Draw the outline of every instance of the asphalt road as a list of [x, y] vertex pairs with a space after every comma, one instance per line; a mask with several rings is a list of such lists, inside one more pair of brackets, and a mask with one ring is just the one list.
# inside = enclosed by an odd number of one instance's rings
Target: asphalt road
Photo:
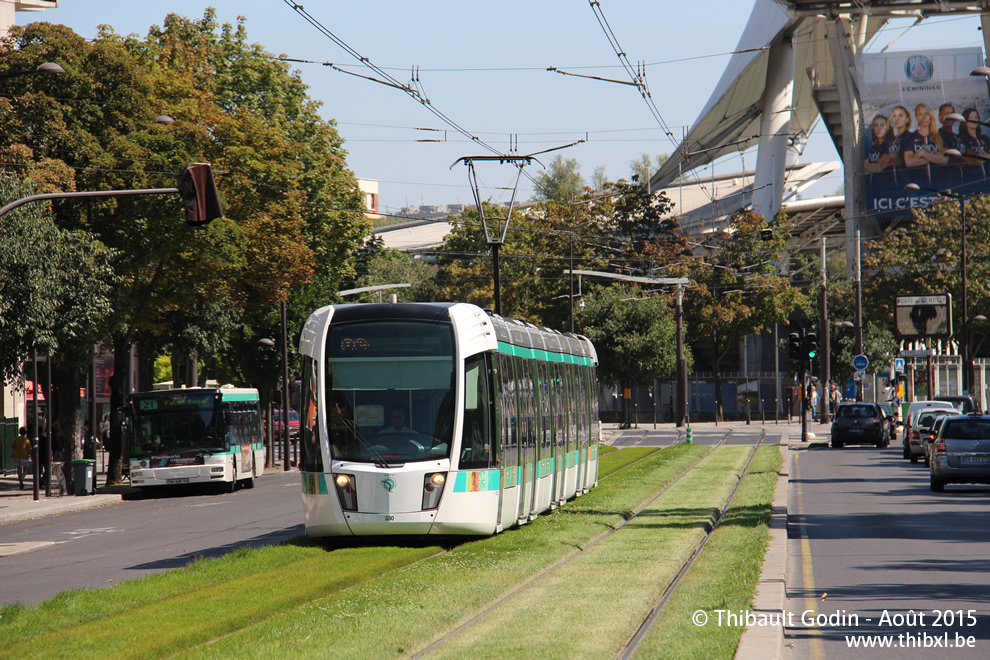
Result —
[[[987, 658], [990, 650], [990, 486], [948, 486], [942, 495], [929, 490], [928, 468], [903, 460], [901, 447], [893, 442], [890, 448], [854, 447], [840, 449], [816, 448], [792, 453], [788, 509], [790, 561], [786, 613], [790, 618], [786, 630], [784, 658]], [[852, 636], [861, 636], [859, 644], [892, 644], [891, 648], [851, 648]], [[817, 626], [816, 614], [827, 616]]]
[[70, 513], [5, 524], [0, 528], [4, 544], [17, 544], [21, 553], [0, 558], [0, 606], [17, 602], [33, 605], [65, 590], [103, 586], [186, 565], [196, 558], [219, 556], [243, 547], [256, 547], [278, 543], [304, 533], [299, 473], [270, 471], [256, 481], [255, 489], [241, 489], [230, 495], [201, 489], [191, 489], [153, 498], [125, 501]]

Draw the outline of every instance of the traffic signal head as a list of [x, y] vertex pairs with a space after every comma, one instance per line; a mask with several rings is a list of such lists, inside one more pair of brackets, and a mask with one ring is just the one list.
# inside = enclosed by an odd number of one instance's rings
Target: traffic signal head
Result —
[[816, 333], [810, 332], [805, 335], [805, 354], [808, 359], [813, 359], [817, 357], [818, 353], [818, 347], [817, 338]]
[[204, 163], [194, 163], [185, 167], [180, 174], [178, 182], [178, 191], [185, 207], [186, 223], [191, 226], [202, 226], [223, 215], [221, 204], [210, 164]]
[[802, 357], [801, 337], [798, 333], [794, 332], [789, 334], [789, 354], [792, 360], [800, 360]]

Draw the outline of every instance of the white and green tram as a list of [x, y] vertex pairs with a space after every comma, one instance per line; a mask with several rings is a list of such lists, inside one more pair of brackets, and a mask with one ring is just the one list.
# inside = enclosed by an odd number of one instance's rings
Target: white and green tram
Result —
[[264, 474], [265, 456], [259, 395], [257, 389], [221, 387], [160, 390], [132, 394], [126, 407], [129, 442], [129, 466], [131, 485], [143, 488], [169, 487], [184, 484], [218, 483], [231, 493], [238, 483], [248, 488], [253, 487], [255, 478]]
[[315, 536], [415, 534], [492, 534], [529, 521], [597, 484], [600, 427], [598, 423], [595, 370], [598, 355], [588, 339], [489, 314], [474, 305], [459, 303], [387, 303], [329, 306], [316, 311], [306, 322], [300, 341], [303, 371], [300, 469], [306, 533]]

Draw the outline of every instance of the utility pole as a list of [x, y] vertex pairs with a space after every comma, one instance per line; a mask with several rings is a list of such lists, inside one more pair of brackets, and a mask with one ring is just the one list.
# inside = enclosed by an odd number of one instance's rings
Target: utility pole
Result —
[[820, 384], [822, 391], [820, 395], [821, 411], [820, 420], [823, 424], [828, 422], [829, 409], [830, 365], [830, 324], [828, 320], [826, 251], [826, 239], [823, 235], [821, 247], [821, 284], [822, 288], [820, 306], [820, 334], [822, 342], [822, 355], [820, 369]]

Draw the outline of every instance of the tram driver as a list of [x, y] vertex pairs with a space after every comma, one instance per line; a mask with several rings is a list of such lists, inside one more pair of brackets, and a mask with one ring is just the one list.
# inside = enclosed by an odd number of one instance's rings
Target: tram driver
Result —
[[417, 432], [406, 424], [406, 414], [404, 409], [400, 406], [394, 406], [391, 410], [390, 418], [391, 420], [391, 425], [385, 427], [378, 432], [378, 434], [411, 434]]

